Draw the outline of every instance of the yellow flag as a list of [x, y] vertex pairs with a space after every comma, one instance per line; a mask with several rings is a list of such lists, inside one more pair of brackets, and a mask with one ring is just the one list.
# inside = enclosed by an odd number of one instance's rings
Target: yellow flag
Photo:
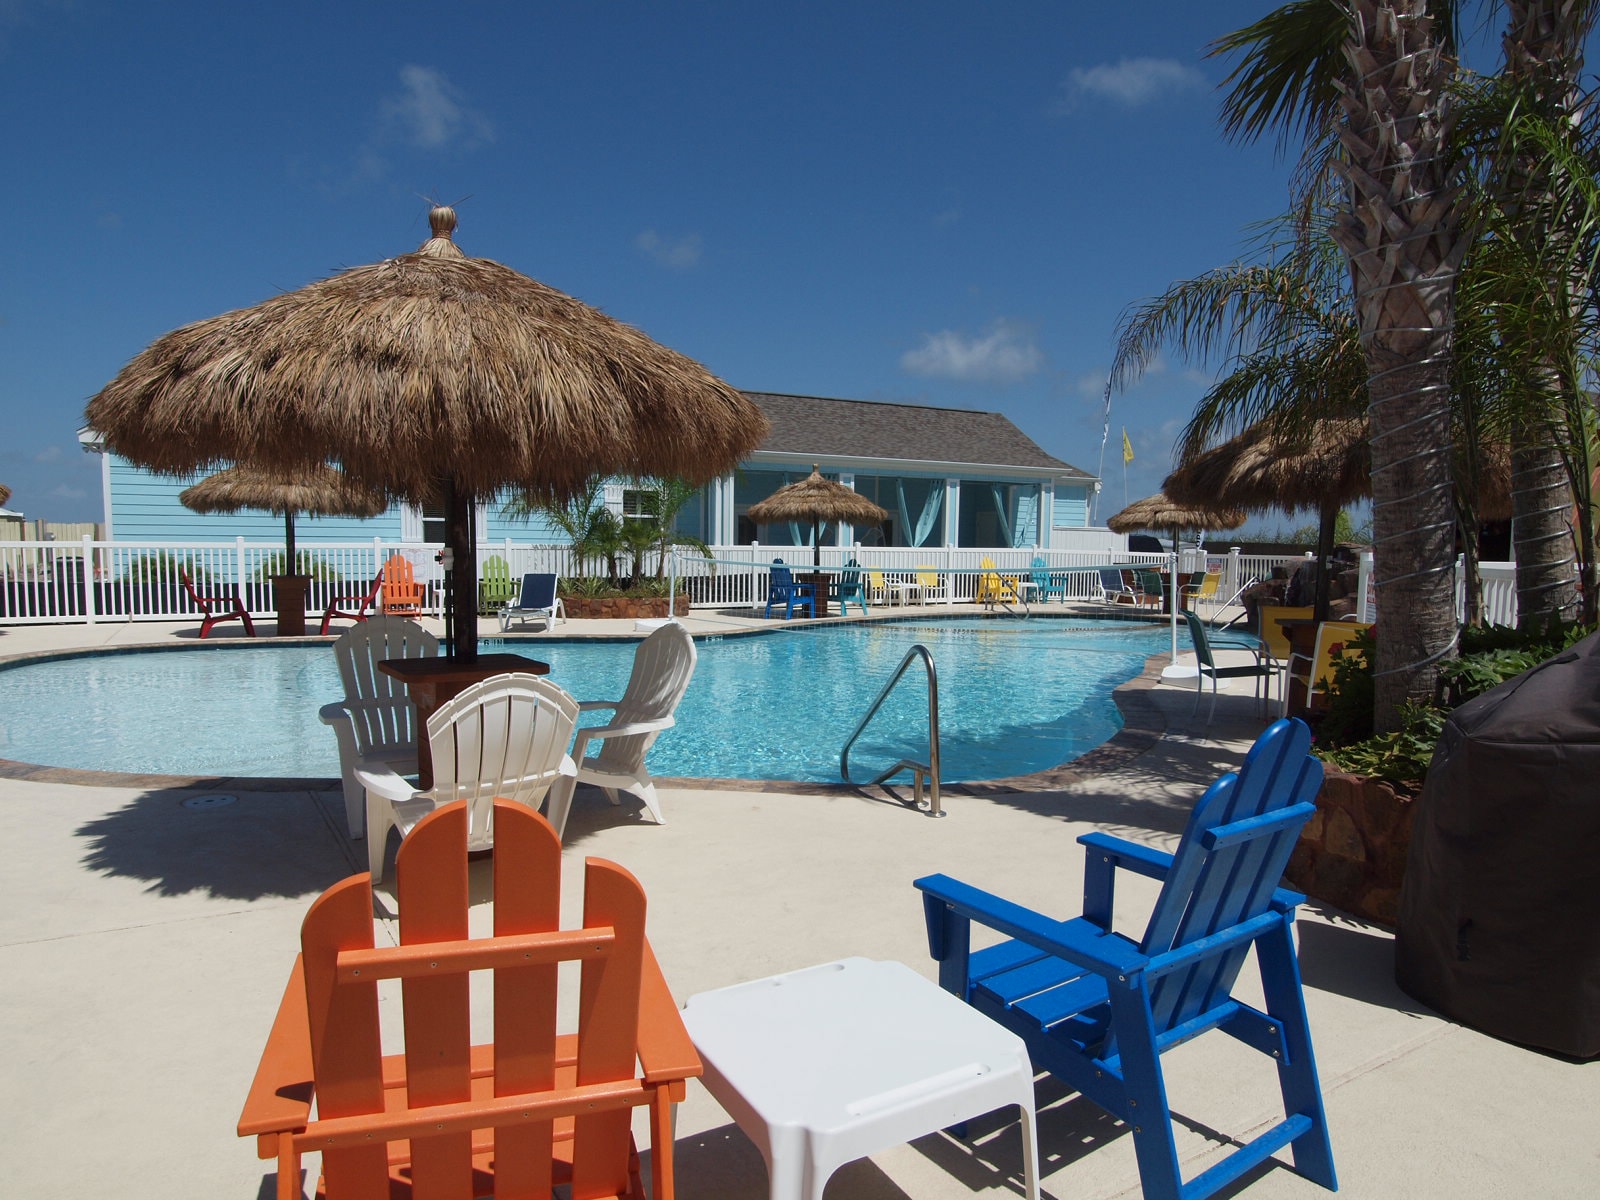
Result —
[[1134, 461], [1134, 454], [1132, 446], [1125, 427], [1122, 431], [1123, 460], [1125, 465]]

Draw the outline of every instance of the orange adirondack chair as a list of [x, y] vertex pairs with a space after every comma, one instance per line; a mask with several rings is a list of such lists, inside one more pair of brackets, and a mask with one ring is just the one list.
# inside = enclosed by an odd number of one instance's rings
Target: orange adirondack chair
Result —
[[384, 566], [382, 574], [382, 611], [389, 615], [421, 614], [424, 596], [424, 587], [415, 581], [413, 567], [409, 560], [398, 554], [389, 557]]
[[[239, 1136], [257, 1136], [259, 1157], [278, 1160], [277, 1196], [300, 1197], [300, 1158], [306, 1150], [321, 1150], [323, 1175], [317, 1194], [331, 1200], [386, 1200], [392, 1197], [549, 1196], [554, 1185], [570, 1182], [572, 1198], [646, 1196], [630, 1128], [633, 1107], [650, 1107], [652, 1196], [673, 1197], [671, 1104], [683, 1100], [686, 1079], [701, 1074], [700, 1062], [644, 934], [645, 898], [637, 879], [614, 862], [586, 859], [583, 927], [564, 931], [559, 927], [561, 845], [548, 821], [523, 805], [496, 801], [493, 865], [494, 935], [468, 938], [467, 806], [455, 802], [426, 817], [403, 843], [396, 863], [401, 945], [375, 947], [370, 875], [355, 875], [330, 888], [313, 904], [302, 927], [302, 945], [238, 1126]], [[493, 971], [494, 1042], [470, 1046], [468, 971]], [[379, 981], [399, 979], [405, 1017], [386, 1007], [404, 1034], [404, 1054], [381, 1055]], [[558, 1036], [557, 963], [582, 961], [576, 1033]]]

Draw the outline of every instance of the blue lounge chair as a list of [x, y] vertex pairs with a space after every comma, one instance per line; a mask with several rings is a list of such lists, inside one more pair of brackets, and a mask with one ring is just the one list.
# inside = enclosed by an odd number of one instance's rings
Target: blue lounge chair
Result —
[[1034, 586], [1035, 598], [1046, 602], [1053, 594], [1065, 602], [1067, 598], [1067, 587], [1065, 575], [1052, 575], [1045, 561], [1039, 557], [1035, 557], [1030, 564], [1030, 576]]
[[558, 575], [551, 573], [528, 573], [523, 575], [520, 593], [517, 599], [504, 605], [499, 612], [502, 632], [508, 631], [513, 620], [524, 620], [533, 617], [543, 619], [547, 632], [560, 620], [566, 620], [564, 605], [557, 594]]
[[852, 557], [841, 572], [838, 583], [838, 596], [840, 615], [847, 615], [848, 605], [852, 601], [858, 604], [864, 614], [868, 611], [865, 585], [862, 580], [861, 568], [858, 561]]
[[775, 559], [770, 571], [769, 593], [763, 616], [770, 617], [775, 604], [784, 604], [784, 619], [789, 619], [796, 608], [803, 608], [808, 615], [815, 616], [815, 597], [813, 585], [806, 583], [795, 582], [789, 568], [782, 565], [783, 559]]
[[[1338, 1188], [1304, 1004], [1293, 933], [1295, 908], [1305, 897], [1277, 887], [1300, 829], [1312, 814], [1323, 771], [1303, 722], [1278, 720], [1260, 736], [1237, 774], [1224, 775], [1198, 801], [1176, 853], [1169, 854], [1096, 832], [1078, 838], [1086, 848], [1083, 914], [1066, 922], [1041, 915], [941, 874], [920, 879], [932, 956], [939, 961], [939, 984], [1023, 1038], [1035, 1069], [1045, 1069], [1131, 1127], [1146, 1200], [1189, 1200], [1214, 1194], [1288, 1145], [1296, 1172], [1332, 1191]], [[1181, 1178], [1160, 1054], [1168, 1049], [1217, 1028], [1275, 1060], [1285, 1117], [1188, 1182]], [[1137, 942], [1112, 930], [1114, 877], [1118, 867], [1164, 882], [1144, 934]], [[1253, 946], [1265, 998], [1260, 1010], [1231, 994], [1242, 964]], [[975, 921], [1012, 938], [976, 952], [969, 950], [970, 926]]]

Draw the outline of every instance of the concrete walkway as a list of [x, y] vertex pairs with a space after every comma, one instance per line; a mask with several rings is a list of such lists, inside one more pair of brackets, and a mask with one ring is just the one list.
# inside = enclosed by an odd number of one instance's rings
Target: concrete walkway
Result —
[[[10, 852], [0, 883], [0, 1119], [8, 1133], [0, 1157], [0, 1197], [268, 1197], [275, 1180], [233, 1128], [297, 944], [299, 919], [320, 889], [364, 867], [365, 849], [346, 837], [336, 790], [232, 791], [232, 803], [186, 805], [216, 789], [76, 785], [41, 779], [0, 779], [0, 841]], [[932, 979], [913, 877], [941, 870], [1060, 916], [1075, 911], [1082, 881], [1077, 835], [1098, 828], [1167, 848], [1205, 784], [1235, 764], [1260, 726], [1251, 696], [1223, 694], [1212, 727], [1190, 721], [1191, 687], [1160, 683], [1158, 662], [1124, 696], [1138, 716], [1134, 733], [1048, 786], [952, 792], [938, 821], [886, 800], [842, 791], [663, 788], [664, 827], [581, 788], [567, 833], [568, 855], [611, 857], [639, 875], [651, 900], [650, 935], [677, 997], [849, 955], [902, 960]], [[1441, 1020], [1394, 987], [1388, 933], [1313, 905], [1301, 911], [1302, 963], [1343, 1194], [1356, 1197], [1593, 1197], [1600, 1174], [1600, 1063], [1575, 1064], [1503, 1043]], [[829, 1187], [830, 1200], [922, 1200], [1019, 1193], [1020, 1156], [1015, 1126], [998, 1119], [974, 1124], [972, 1142], [936, 1134], [841, 1169]], [[1267, 1062], [1214, 1035], [1169, 1055], [1169, 1079], [1189, 1175], [1211, 1162], [1226, 1135], [1244, 1135], [1276, 1119], [1276, 1088]], [[1103, 1112], [1045, 1078], [1038, 1087], [1044, 1192], [1064, 1200], [1140, 1195], [1130, 1138]], [[677, 1120], [680, 1195], [754, 1200], [767, 1194], [761, 1157], [698, 1083]], [[0, 655], [193, 636], [193, 626], [10, 627], [0, 631]], [[1242, 1193], [1259, 1200], [1326, 1195], [1282, 1166], [1265, 1166]], [[1118, 890], [1127, 928], [1139, 928], [1150, 891]], [[749, 620], [694, 616], [686, 622], [696, 633], [730, 629]], [[629, 627], [576, 621], [559, 631], [636, 636]]]

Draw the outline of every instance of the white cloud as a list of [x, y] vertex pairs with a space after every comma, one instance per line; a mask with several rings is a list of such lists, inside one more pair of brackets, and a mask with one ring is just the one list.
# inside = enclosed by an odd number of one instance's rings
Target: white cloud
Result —
[[1070, 109], [1079, 98], [1105, 99], [1127, 107], [1139, 107], [1173, 95], [1203, 87], [1207, 82], [1204, 74], [1194, 67], [1172, 59], [1137, 57], [1071, 70], [1065, 85], [1061, 108]]
[[1086, 372], [1079, 376], [1073, 385], [1075, 390], [1080, 396], [1098, 401], [1103, 400], [1108, 376], [1104, 370]]
[[924, 336], [923, 345], [902, 354], [901, 367], [912, 374], [972, 382], [1011, 383], [1035, 374], [1043, 365], [1043, 355], [1036, 344], [1032, 330], [1015, 322], [997, 319], [983, 335], [973, 337], [951, 329]]
[[487, 118], [467, 104], [463, 93], [441, 72], [433, 68], [410, 64], [400, 70], [401, 94], [383, 98], [380, 105], [380, 113], [385, 133], [390, 139], [407, 142], [423, 149], [438, 149], [448, 146], [467, 148], [493, 139], [493, 129]]
[[60, 461], [62, 457], [62, 451], [60, 445], [49, 445], [33, 455], [32, 462], [39, 464], [46, 464]]
[[655, 229], [646, 229], [637, 235], [635, 242], [636, 247], [660, 265], [679, 270], [686, 270], [699, 264], [702, 251], [702, 239], [698, 233], [692, 233], [676, 239], [663, 238]]

